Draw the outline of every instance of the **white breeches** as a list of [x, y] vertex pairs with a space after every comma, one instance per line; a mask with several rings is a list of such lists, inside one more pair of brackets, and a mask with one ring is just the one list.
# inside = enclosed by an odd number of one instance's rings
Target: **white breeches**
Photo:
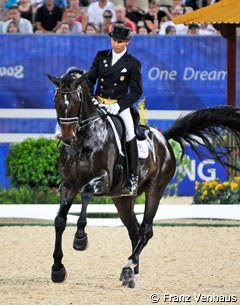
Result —
[[132, 140], [135, 136], [135, 133], [133, 119], [130, 110], [130, 108], [128, 108], [120, 112], [119, 116], [123, 119], [126, 131], [126, 142], [128, 142]]

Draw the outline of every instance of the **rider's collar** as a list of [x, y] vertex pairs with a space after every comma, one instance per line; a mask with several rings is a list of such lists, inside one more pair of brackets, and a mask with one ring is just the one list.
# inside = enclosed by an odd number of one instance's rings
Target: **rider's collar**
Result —
[[112, 50], [112, 65], [116, 63], [127, 51], [127, 48], [125, 48], [121, 53], [117, 53], [113, 51], [115, 50]]

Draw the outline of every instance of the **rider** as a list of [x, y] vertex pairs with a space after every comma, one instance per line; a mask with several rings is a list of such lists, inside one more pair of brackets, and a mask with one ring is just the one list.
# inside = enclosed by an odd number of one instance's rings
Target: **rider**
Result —
[[138, 187], [138, 152], [133, 120], [131, 113], [130, 108], [140, 97], [142, 93], [142, 87], [141, 64], [135, 57], [128, 53], [127, 48], [131, 38], [130, 33], [130, 29], [121, 25], [115, 25], [109, 35], [111, 39], [111, 43], [112, 49], [98, 52], [88, 73], [88, 80], [91, 93], [93, 94], [95, 84], [97, 81], [96, 98], [100, 104], [105, 104], [107, 112], [113, 115], [118, 115], [123, 119], [126, 130], [126, 148], [128, 156], [129, 172], [129, 180], [122, 192], [122, 194], [129, 195], [136, 195]]

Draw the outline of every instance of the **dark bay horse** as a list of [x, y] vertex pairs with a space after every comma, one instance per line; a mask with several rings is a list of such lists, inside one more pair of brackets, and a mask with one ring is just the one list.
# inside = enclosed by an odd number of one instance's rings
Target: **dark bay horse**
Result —
[[63, 255], [62, 246], [62, 235], [66, 226], [67, 214], [76, 195], [80, 192], [82, 200], [82, 206], [72, 247], [77, 250], [85, 250], [88, 242], [85, 227], [87, 223], [87, 207], [92, 196], [107, 196], [111, 197], [118, 211], [119, 216], [128, 231], [132, 246], [132, 252], [121, 272], [120, 278], [122, 285], [133, 288], [139, 271], [139, 256], [153, 234], [153, 220], [158, 208], [160, 200], [166, 187], [174, 176], [176, 165], [175, 157], [168, 140], [172, 139], [180, 143], [184, 154], [186, 144], [189, 144], [196, 153], [200, 154], [202, 145], [211, 152], [214, 158], [226, 166], [237, 168], [226, 155], [231, 151], [232, 147], [227, 147], [224, 137], [227, 131], [232, 133], [236, 140], [235, 144], [239, 146], [240, 124], [240, 110], [227, 107], [220, 107], [201, 109], [178, 119], [171, 128], [162, 134], [155, 129], [147, 126], [144, 131], [147, 139], [149, 154], [147, 158], [140, 159], [139, 174], [139, 186], [138, 195], [145, 193], [145, 208], [143, 220], [139, 225], [134, 212], [135, 197], [121, 197], [121, 190], [126, 179], [125, 172], [118, 169], [119, 159], [119, 149], [116, 144], [115, 135], [107, 117], [92, 101], [87, 84], [87, 76], [80, 71], [76, 70], [68, 73], [59, 78], [47, 74], [48, 77], [56, 86], [54, 99], [58, 121], [61, 127], [63, 144], [60, 155], [60, 169], [62, 180], [60, 189], [61, 199], [59, 211], [55, 219], [55, 226], [56, 236], [53, 256], [54, 260], [51, 277], [53, 282], [63, 282], [66, 277], [66, 270], [62, 262]]

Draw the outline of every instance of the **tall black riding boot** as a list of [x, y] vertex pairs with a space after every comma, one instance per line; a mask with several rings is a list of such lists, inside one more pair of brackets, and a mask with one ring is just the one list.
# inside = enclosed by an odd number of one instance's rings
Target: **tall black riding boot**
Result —
[[126, 185], [122, 190], [122, 195], [132, 196], [136, 196], [137, 195], [138, 187], [138, 150], [136, 137], [135, 136], [132, 140], [126, 143], [126, 148], [128, 160], [129, 172], [129, 177], [128, 181]]

